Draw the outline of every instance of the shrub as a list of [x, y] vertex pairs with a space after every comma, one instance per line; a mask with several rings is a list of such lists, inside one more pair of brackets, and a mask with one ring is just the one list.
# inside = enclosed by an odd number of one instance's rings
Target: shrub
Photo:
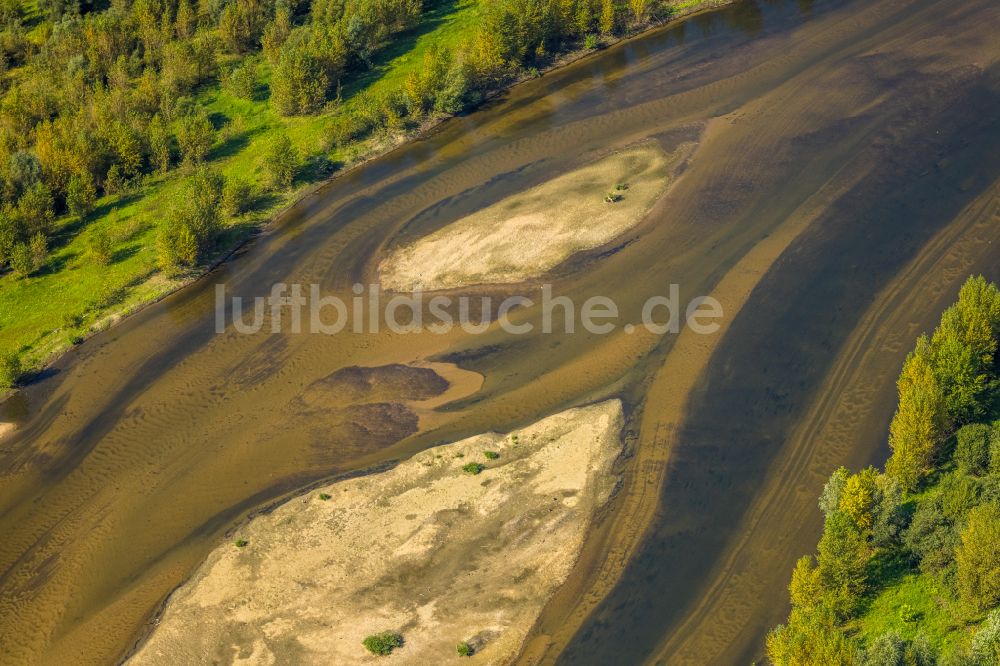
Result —
[[325, 501], [326, 501], [332, 498], [333, 497], [329, 494], [325, 493], [319, 493], [319, 495], [318, 496], [320, 500]]
[[14, 386], [20, 378], [22, 373], [22, 369], [19, 357], [12, 352], [4, 352], [0, 354], [0, 388], [10, 388]]
[[981, 624], [974, 635], [971, 646], [971, 653], [972, 663], [979, 664], [996, 664], [1000, 659], [1000, 609], [993, 609]]
[[243, 548], [249, 544], [248, 540], [240, 538], [235, 541], [234, 544], [237, 548]]
[[589, 34], [585, 36], [584, 47], [589, 50], [593, 50], [599, 48], [600, 44], [600, 41], [597, 35], [593, 34]]
[[234, 217], [241, 215], [249, 210], [251, 206], [253, 198], [253, 192], [252, 187], [247, 181], [237, 178], [227, 179], [223, 188], [221, 205], [223, 212], [227, 215]]
[[468, 642], [462, 641], [457, 644], [456, 649], [458, 655], [467, 657], [474, 654], [474, 650]]
[[457, 62], [446, 74], [441, 88], [436, 92], [434, 106], [435, 111], [443, 113], [456, 113], [474, 105], [474, 93], [471, 79], [473, 78], [463, 62]]
[[933, 666], [939, 663], [935, 652], [924, 635], [919, 634], [911, 641], [907, 642], [894, 633], [889, 633], [876, 638], [863, 653], [860, 666], [895, 666], [904, 664], [908, 666]]
[[961, 534], [961, 545], [956, 552], [958, 589], [962, 600], [981, 611], [996, 606], [1000, 600], [1000, 514], [1000, 508], [992, 504], [985, 504], [972, 509], [969, 513], [965, 530]]
[[111, 259], [113, 250], [111, 238], [103, 228], [96, 228], [88, 235], [88, 248], [89, 254], [95, 263], [102, 265], [107, 265]]
[[256, 62], [249, 58], [240, 65], [231, 70], [225, 78], [223, 84], [226, 90], [236, 98], [253, 100], [256, 88], [257, 72]]
[[174, 247], [178, 263], [188, 266], [194, 266], [197, 262], [199, 251], [199, 243], [197, 237], [186, 224], [181, 224], [174, 242]]
[[501, 456], [498, 452], [492, 451], [484, 451], [484, 456], [488, 459], [493, 460], [497, 459]]
[[978, 476], [984, 473], [989, 465], [990, 453], [990, 437], [991, 431], [990, 427], [984, 424], [977, 423], [964, 426], [956, 432], [956, 446], [954, 454], [954, 459], [961, 473]]
[[222, 176], [210, 169], [200, 168], [188, 179], [178, 197], [161, 232], [160, 243], [160, 265], [166, 270], [179, 264], [193, 266], [198, 260], [213, 244], [221, 228], [220, 207], [224, 184]]
[[389, 655], [394, 649], [402, 646], [403, 640], [401, 635], [394, 632], [387, 631], [376, 634], [370, 635], [361, 642], [367, 650], [373, 654], [380, 655]]
[[9, 261], [11, 269], [19, 276], [23, 277], [29, 275], [33, 269], [33, 260], [31, 250], [27, 243], [22, 242], [14, 245]]
[[904, 534], [904, 544], [919, 560], [919, 569], [925, 573], [934, 573], [942, 570], [954, 563], [954, 554], [960, 543], [958, 532], [952, 521], [946, 517], [942, 508], [941, 496], [936, 496], [920, 502], [909, 527]]
[[840, 507], [840, 501], [844, 486], [850, 474], [846, 468], [842, 466], [833, 472], [826, 483], [819, 499], [819, 506], [821, 510], [826, 518]]
[[957, 472], [952, 472], [943, 478], [939, 484], [941, 507], [944, 516], [956, 524], [962, 522], [971, 508], [979, 504], [980, 486], [980, 481]]
[[481, 464], [473, 462], [467, 464], [462, 467], [463, 471], [469, 474], [474, 475], [478, 475], [485, 467]]
[[325, 100], [330, 81], [327, 73], [314, 47], [310, 42], [308, 31], [297, 31], [280, 48], [278, 59], [271, 76], [271, 104], [279, 114], [283, 116], [314, 113], [320, 109]]
[[72, 175], [67, 186], [66, 204], [71, 214], [82, 218], [89, 214], [93, 208], [96, 197], [96, 190], [92, 178], [89, 173], [84, 172]]
[[124, 191], [127, 186], [127, 180], [118, 164], [112, 164], [106, 175], [103, 187], [106, 195], [115, 195]]
[[863, 662], [864, 666], [885, 666], [903, 663], [903, 657], [906, 643], [897, 635], [893, 633], [887, 633], [873, 640], [865, 651]]
[[161, 229], [157, 239], [158, 257], [158, 263], [161, 269], [169, 275], [175, 274], [179, 266], [191, 267], [197, 264], [199, 253], [199, 242], [197, 237], [187, 224], [172, 219]]
[[298, 167], [298, 154], [290, 139], [283, 134], [273, 143], [265, 157], [265, 164], [274, 187], [287, 188], [292, 184]]
[[1000, 476], [1000, 420], [997, 420], [992, 423], [990, 435], [990, 454], [989, 471], [991, 475]]
[[364, 135], [372, 129], [371, 125], [352, 113], [335, 116], [331, 122], [328, 134], [331, 142], [338, 147], [342, 146]]
[[17, 202], [17, 213], [26, 221], [30, 233], [41, 232], [47, 234], [51, 232], [51, 226], [54, 219], [54, 200], [50, 190], [43, 182], [38, 182], [26, 190]]
[[48, 254], [48, 246], [46, 237], [42, 232], [37, 232], [30, 238], [29, 247], [31, 255], [32, 270], [36, 271], [46, 264]]
[[185, 116], [179, 121], [176, 132], [177, 140], [183, 158], [186, 163], [199, 163], [206, 157], [215, 140], [215, 130], [205, 111], [196, 111]]

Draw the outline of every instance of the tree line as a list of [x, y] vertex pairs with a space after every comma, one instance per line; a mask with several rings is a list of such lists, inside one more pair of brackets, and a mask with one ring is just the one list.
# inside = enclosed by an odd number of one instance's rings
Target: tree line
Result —
[[[58, 215], [87, 216], [101, 196], [123, 192], [146, 176], [164, 173], [182, 166], [192, 172], [209, 160], [217, 138], [214, 123], [196, 97], [198, 86], [217, 82], [236, 97], [254, 98], [263, 84], [262, 67], [270, 68], [269, 103], [281, 115], [315, 114], [341, 101], [344, 82], [372, 67], [378, 53], [400, 33], [417, 26], [426, 9], [421, 0], [193, 0], [40, 0], [34, 13], [18, 0], [0, 0], [0, 257], [0, 268], [26, 275], [43, 265]], [[451, 114], [478, 104], [486, 93], [569, 46], [665, 17], [669, 10], [660, 0], [481, 0], [479, 25], [458, 47], [428, 49], [422, 65], [396, 87], [358, 95], [349, 112], [331, 117], [330, 144], [341, 144], [384, 129], [395, 130], [435, 113]], [[165, 225], [165, 235], [195, 237], [204, 251], [209, 229], [174, 222]], [[163, 257], [190, 257], [191, 252], [169, 251]]]
[[[814, 664], [874, 666], [915, 665], [983, 666], [1000, 664], [1000, 418], [1000, 372], [997, 349], [1000, 332], [1000, 290], [982, 277], [972, 277], [962, 286], [957, 303], [947, 309], [932, 336], [921, 336], [905, 362], [898, 381], [899, 404], [890, 426], [889, 442], [892, 452], [883, 472], [871, 467], [854, 474], [841, 467], [827, 481], [819, 502], [826, 519], [816, 555], [801, 558], [795, 566], [789, 588], [792, 610], [787, 622], [769, 633], [766, 650], [772, 663], [782, 666]], [[959, 636], [956, 647], [947, 649], [919, 631], [908, 641], [891, 632], [863, 642], [857, 635], [867, 606], [900, 572], [919, 575], [929, 582], [954, 623], [948, 628]], [[900, 610], [902, 623], [919, 623], [919, 616], [909, 607]]]

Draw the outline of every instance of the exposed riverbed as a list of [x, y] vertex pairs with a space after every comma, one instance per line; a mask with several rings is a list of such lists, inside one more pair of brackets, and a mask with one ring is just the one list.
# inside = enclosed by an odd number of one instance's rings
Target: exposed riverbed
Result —
[[[196, 284], [83, 344], [0, 409], [0, 420], [19, 424], [0, 439], [0, 639], [6, 664], [111, 663], [130, 652], [165, 599], [246, 516], [316, 484], [409, 458], [429, 447], [484, 432], [516, 429], [572, 407], [617, 396], [625, 407], [624, 485], [592, 529], [569, 577], [542, 612], [521, 656], [526, 663], [747, 663], [759, 654], [763, 632], [786, 614], [786, 585], [793, 560], [814, 548], [821, 521], [814, 501], [827, 474], [839, 464], [858, 465], [883, 455], [895, 375], [917, 332], [930, 327], [970, 271], [1000, 279], [1000, 118], [1000, 6], [988, 0], [884, 0], [840, 2], [745, 2], [632, 40], [517, 88], [479, 112], [448, 121], [436, 132], [336, 180], [300, 204], [246, 251]], [[554, 269], [553, 290], [580, 303], [595, 294], [613, 297], [621, 314], [614, 331], [512, 335], [493, 325], [488, 332], [321, 334], [215, 332], [215, 283], [243, 297], [266, 296], [275, 282], [315, 284], [350, 301], [352, 284], [372, 282], [385, 255], [496, 203], [589, 165], [613, 148], [656, 140], [666, 153], [698, 135], [697, 155], [641, 222], [603, 246], [580, 252]], [[716, 336], [626, 334], [649, 296], [665, 295], [674, 282], [684, 298], [711, 293], [727, 314]], [[526, 286], [476, 287], [470, 295], [537, 294], [539, 278]], [[540, 322], [538, 306], [518, 311], [518, 321]], [[359, 376], [354, 367], [397, 369]]]

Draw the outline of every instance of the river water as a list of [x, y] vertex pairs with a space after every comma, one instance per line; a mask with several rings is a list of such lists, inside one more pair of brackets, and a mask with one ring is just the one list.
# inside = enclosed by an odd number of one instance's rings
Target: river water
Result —
[[[785, 587], [794, 559], [813, 549], [821, 524], [815, 500], [826, 476], [840, 463], [856, 466], [883, 459], [895, 374], [916, 333], [929, 328], [970, 271], [1000, 279], [997, 193], [1000, 174], [1000, 7], [990, 1], [883, 0], [844, 2], [741, 2], [632, 40], [526, 84], [474, 113], [448, 121], [435, 133], [340, 177], [305, 199], [238, 256], [199, 282], [78, 347], [1, 408], [20, 428], [0, 442], [0, 634], [4, 663], [110, 663], [128, 653], [164, 599], [238, 520], [310, 484], [396, 460], [430, 445], [487, 430], [515, 427], [577, 403], [622, 396], [629, 411], [622, 490], [597, 526], [569, 583], [544, 611], [522, 658], [527, 663], [747, 663], [760, 655], [764, 633], [787, 612]], [[595, 293], [615, 298], [624, 321], [636, 321], [644, 301], [678, 283], [683, 296], [715, 294], [726, 309], [725, 326], [716, 336], [568, 333], [512, 335], [495, 327], [483, 335], [375, 332], [333, 335], [215, 332], [215, 287], [223, 283], [229, 295], [266, 296], [275, 282], [314, 284], [349, 301], [353, 283], [371, 283], [386, 249], [630, 143], [700, 141], [692, 163], [644, 222], [621, 241], [571, 259], [552, 276], [553, 291], [581, 302]], [[328, 378], [339, 369], [448, 361], [456, 399], [435, 410], [408, 406], [435, 391], [396, 372], [361, 373], [363, 385], [332, 390]], [[469, 289], [473, 295], [538, 294], [538, 281], [519, 287]], [[537, 323], [537, 306], [518, 315]]]

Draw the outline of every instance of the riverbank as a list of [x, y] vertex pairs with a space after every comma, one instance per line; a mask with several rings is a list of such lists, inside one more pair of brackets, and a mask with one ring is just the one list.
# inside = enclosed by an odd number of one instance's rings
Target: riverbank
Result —
[[[827, 443], [800, 448], [787, 468], [775, 456], [793, 448], [786, 433], [806, 411], [863, 309], [917, 248], [997, 177], [992, 126], [969, 121], [996, 92], [968, 63], [993, 61], [968, 48], [987, 49], [988, 2], [975, 0], [984, 13], [935, 2], [886, 0], [858, 7], [826, 3], [807, 16], [794, 0], [738, 6], [678, 25], [531, 84], [332, 185], [223, 270], [243, 294], [267, 294], [275, 281], [326, 281], [348, 297], [357, 278], [370, 276], [386, 240], [433, 228], [577, 167], [591, 154], [713, 119], [696, 161], [625, 242], [572, 260], [553, 275], [554, 288], [578, 304], [596, 293], [611, 296], [628, 322], [669, 283], [681, 284], [682, 299], [710, 293], [747, 251], [775, 236], [824, 182], [834, 187], [822, 213], [767, 272], [718, 345], [683, 415], [685, 427], [675, 438], [662, 488], [638, 482], [633, 490], [659, 503], [650, 529], [609, 596], [572, 640], [561, 660], [641, 663], [665, 636], [692, 662], [751, 663], [764, 634], [756, 628], [781, 611], [793, 556], [816, 546], [814, 468], [802, 469], [800, 453], [816, 454], [818, 467], [835, 459]], [[22, 391], [24, 427], [3, 442], [3, 468], [19, 475], [0, 482], [0, 562], [8, 574], [0, 587], [0, 640], [14, 661], [60, 663], [85, 653], [95, 662], [118, 662], [168, 594], [183, 584], [244, 517], [310, 486], [411, 458], [429, 447], [494, 430], [509, 432], [571, 407], [621, 396], [629, 415], [623, 471], [647, 478], [632, 456], [647, 444], [643, 418], [661, 412], [665, 403], [643, 399], [678, 338], [621, 332], [513, 336], [497, 326], [486, 333], [338, 335], [211, 333], [212, 286], [220, 272], [127, 321], [57, 364], [58, 376]], [[475, 394], [435, 409], [407, 439], [389, 444], [388, 419], [346, 419], [342, 401], [315, 399], [321, 380], [347, 368], [409, 364], [427, 358], [451, 361], [486, 378]], [[873, 441], [851, 411], [837, 428], [857, 458], [884, 444], [884, 423]], [[587, 553], [617, 519], [621, 493], [595, 523], [567, 583], [592, 571]], [[946, 52], [914, 30], [939, 31], [943, 15], [952, 31]], [[929, 307], [925, 291], [913, 290], [920, 302], [905, 315], [921, 318]], [[525, 309], [516, 315], [539, 325], [541, 308]], [[915, 62], [927, 62], [928, 76], [908, 76]], [[1000, 248], [989, 224], [975, 233]], [[741, 514], [757, 526], [745, 542]], [[945, 243], [931, 254], [965, 253]], [[304, 394], [311, 417], [299, 418]], [[670, 398], [670, 376], [659, 394]]]
[[[97, 202], [106, 217], [88, 223], [88, 228], [104, 227], [125, 246], [116, 253], [116, 260], [99, 275], [78, 276], [50, 285], [51, 273], [10, 283], [0, 301], [0, 309], [10, 321], [0, 327], [0, 344], [18, 356], [23, 381], [29, 382], [76, 345], [204, 277], [269, 230], [303, 200], [318, 193], [332, 181], [342, 178], [375, 159], [384, 157], [408, 143], [429, 136], [454, 115], [435, 114], [410, 127], [383, 132], [335, 149], [330, 155], [311, 155], [310, 163], [337, 164], [337, 171], [317, 185], [315, 173], [294, 191], [282, 194], [263, 215], [235, 219], [223, 234], [218, 249], [203, 267], [168, 277], [155, 268], [155, 226], [142, 222], [148, 216], [158, 217], [181, 181], [159, 176], [125, 194]], [[733, 0], [687, 0], [668, 4], [672, 13], [663, 21], [650, 21], [620, 36], [603, 36], [597, 48], [577, 48], [553, 57], [543, 67], [521, 73], [485, 96], [487, 100], [502, 95], [517, 85], [562, 68], [677, 21], [730, 4]], [[215, 88], [204, 93], [214, 98], [210, 105], [223, 117], [231, 116], [231, 121], [220, 130], [220, 140], [228, 144], [250, 134], [259, 135], [243, 151], [219, 166], [225, 176], [243, 177], [252, 172], [259, 178], [259, 160], [249, 159], [248, 151], [262, 146], [275, 121], [268, 117], [250, 124], [242, 117], [254, 109], [222, 99]], [[321, 140], [327, 116], [295, 118], [287, 131], [296, 143], [308, 145]], [[87, 250], [86, 239], [78, 237], [55, 252], [53, 263], [78, 267]], [[0, 388], [0, 402], [10, 395], [12, 391]], [[43, 302], [44, 308], [31, 306]]]
[[190, 580], [172, 595], [151, 636], [128, 663], [137, 665], [217, 662], [268, 663], [293, 659], [298, 663], [367, 663], [376, 659], [361, 646], [365, 636], [387, 631], [403, 636], [403, 644], [388, 660], [393, 663], [459, 663], [456, 645], [466, 643], [473, 652], [472, 663], [501, 664], [513, 658], [543, 605], [572, 569], [593, 516], [607, 500], [616, 484], [611, 468], [621, 449], [622, 403], [614, 400], [565, 411], [507, 434], [488, 433], [426, 450], [388, 470], [324, 486], [290, 501], [238, 528], [230, 541], [218, 546]]

